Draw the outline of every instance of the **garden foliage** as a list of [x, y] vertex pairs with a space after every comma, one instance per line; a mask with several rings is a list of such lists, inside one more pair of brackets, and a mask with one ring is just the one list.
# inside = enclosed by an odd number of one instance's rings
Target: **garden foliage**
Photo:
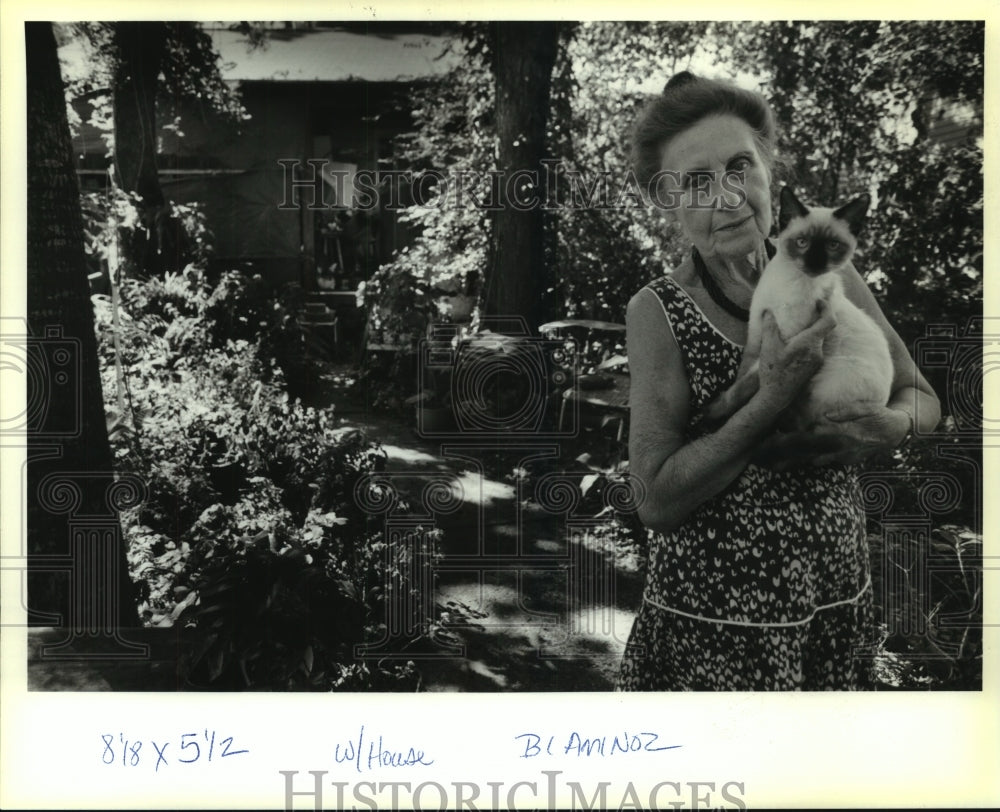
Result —
[[[399, 220], [418, 235], [413, 242], [375, 272], [363, 290], [371, 336], [393, 344], [410, 345], [425, 337], [429, 322], [449, 319], [449, 298], [465, 291], [476, 293], [487, 259], [489, 212], [468, 204], [472, 200], [485, 200], [490, 193], [488, 173], [493, 163], [493, 88], [490, 80], [488, 41], [481, 25], [468, 24], [450, 46], [463, 54], [459, 66], [441, 80], [415, 89], [412, 101], [413, 129], [398, 139], [395, 148], [395, 164], [414, 178], [411, 205], [399, 214]], [[460, 192], [454, 183], [461, 174], [463, 186]]]
[[110, 434], [119, 469], [137, 472], [147, 484], [148, 498], [122, 517], [132, 575], [142, 590], [141, 617], [151, 625], [187, 627], [191, 646], [181, 664], [184, 677], [195, 685], [262, 689], [379, 687], [409, 677], [407, 667], [376, 668], [356, 657], [355, 646], [382, 638], [391, 601], [407, 600], [412, 555], [429, 567], [433, 550], [388, 544], [358, 505], [358, 490], [384, 465], [385, 454], [359, 431], [337, 428], [331, 410], [306, 407], [287, 393], [284, 374], [275, 357], [284, 345], [294, 314], [279, 293], [267, 297], [268, 307], [256, 307], [260, 282], [231, 272], [212, 284], [198, 267], [190, 266], [182, 272], [148, 280], [121, 279], [118, 306], [111, 297], [94, 297]]

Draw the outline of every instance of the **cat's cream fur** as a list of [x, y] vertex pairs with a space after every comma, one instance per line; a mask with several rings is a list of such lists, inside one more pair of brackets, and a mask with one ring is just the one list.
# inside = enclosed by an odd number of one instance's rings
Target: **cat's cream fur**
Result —
[[756, 377], [762, 334], [762, 313], [769, 309], [785, 342], [816, 320], [816, 301], [825, 298], [837, 324], [823, 343], [823, 364], [796, 401], [783, 425], [804, 431], [824, 421], [825, 414], [853, 405], [885, 406], [891, 394], [893, 367], [888, 342], [878, 324], [845, 297], [840, 269], [850, 261], [856, 246], [856, 236], [870, 202], [866, 195], [836, 210], [825, 208], [806, 209], [786, 187], [781, 196], [781, 230], [777, 239], [777, 253], [767, 264], [756, 287], [751, 303], [744, 363], [736, 383], [709, 407], [708, 419], [722, 418], [738, 408], [757, 387]]

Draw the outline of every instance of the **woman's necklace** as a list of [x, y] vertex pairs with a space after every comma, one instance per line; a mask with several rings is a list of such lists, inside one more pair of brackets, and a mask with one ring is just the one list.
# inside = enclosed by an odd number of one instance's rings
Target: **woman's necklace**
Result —
[[[735, 318], [743, 322], [749, 322], [749, 311], [734, 302], [726, 296], [708, 270], [697, 248], [693, 248], [693, 260], [702, 285], [716, 304]], [[773, 256], [776, 250], [769, 242], [765, 240], [765, 249], [770, 260]]]

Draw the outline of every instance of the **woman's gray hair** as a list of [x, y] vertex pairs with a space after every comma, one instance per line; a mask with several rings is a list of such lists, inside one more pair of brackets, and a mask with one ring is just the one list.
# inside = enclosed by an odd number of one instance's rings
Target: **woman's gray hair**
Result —
[[663, 147], [678, 135], [708, 116], [729, 114], [739, 117], [750, 127], [759, 153], [770, 171], [775, 167], [775, 128], [774, 115], [768, 102], [758, 93], [740, 88], [728, 83], [696, 76], [687, 70], [672, 77], [666, 85], [662, 94], [648, 103], [641, 113], [632, 133], [632, 158], [638, 182], [646, 188], [661, 169]]

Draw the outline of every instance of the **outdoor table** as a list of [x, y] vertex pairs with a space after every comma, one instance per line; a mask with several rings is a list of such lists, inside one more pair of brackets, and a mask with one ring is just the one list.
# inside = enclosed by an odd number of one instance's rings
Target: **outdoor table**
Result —
[[591, 341], [594, 333], [604, 333], [618, 335], [624, 334], [627, 328], [624, 324], [595, 320], [566, 319], [545, 323], [538, 328], [540, 333], [544, 335], [565, 331], [571, 334], [575, 331], [585, 332], [583, 347], [577, 358], [587, 366], [599, 368], [602, 362], [607, 361], [612, 351], [605, 342], [601, 342], [602, 348], [600, 359], [594, 356]]
[[545, 333], [565, 329], [584, 329], [590, 332], [619, 332], [624, 333], [627, 327], [623, 324], [596, 320], [582, 320], [568, 319], [549, 322], [538, 327], [540, 333]]
[[579, 381], [564, 391], [559, 418], [559, 428], [562, 429], [567, 405], [586, 405], [611, 415], [620, 417], [616, 439], [620, 442], [624, 435], [629, 409], [630, 376], [626, 373], [616, 371], [605, 373], [613, 384], [605, 388], [595, 389], [588, 389], [581, 386]]

